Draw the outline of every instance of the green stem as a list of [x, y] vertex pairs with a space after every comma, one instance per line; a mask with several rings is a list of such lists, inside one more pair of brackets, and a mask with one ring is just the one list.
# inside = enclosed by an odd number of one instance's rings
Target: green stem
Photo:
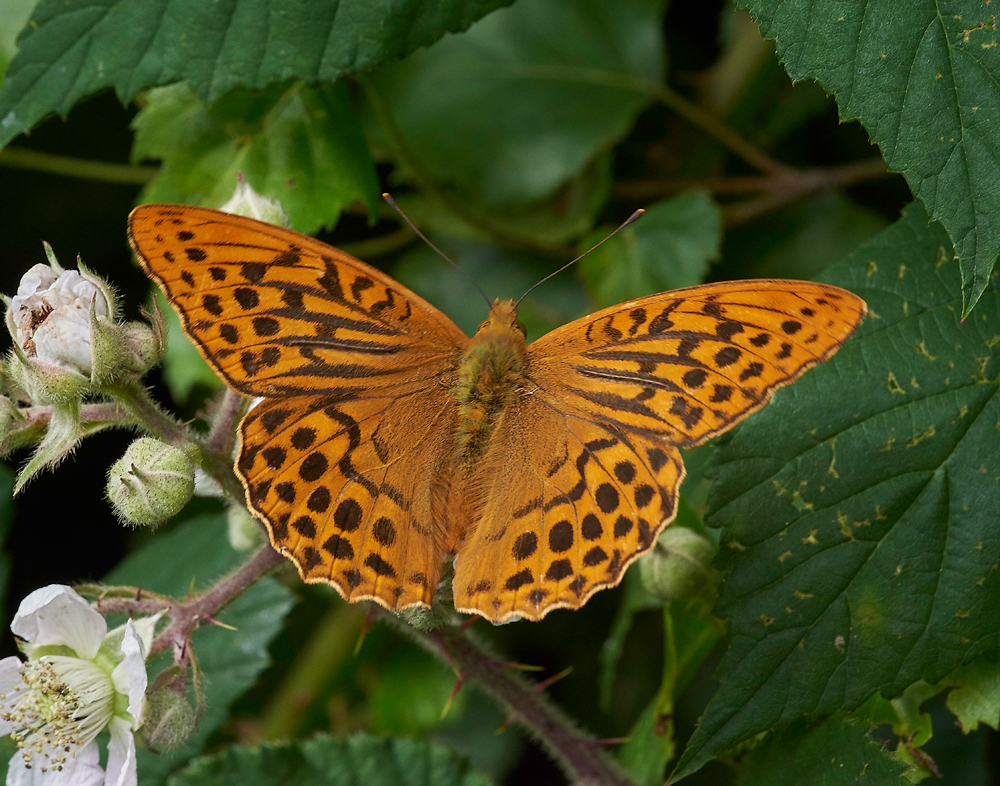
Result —
[[293, 738], [301, 725], [303, 717], [315, 698], [352, 652], [365, 620], [365, 610], [334, 600], [329, 609], [293, 662], [285, 678], [274, 694], [261, 716], [259, 731], [259, 740], [276, 740]]
[[145, 185], [159, 173], [159, 167], [121, 164], [81, 159], [17, 147], [9, 147], [0, 151], [0, 166], [21, 169], [26, 169], [59, 175], [84, 179], [130, 185]]

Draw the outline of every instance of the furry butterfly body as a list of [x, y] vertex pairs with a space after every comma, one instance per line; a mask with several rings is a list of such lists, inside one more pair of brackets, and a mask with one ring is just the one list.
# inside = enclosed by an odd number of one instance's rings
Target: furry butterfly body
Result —
[[456, 609], [500, 623], [519, 617], [537, 620], [554, 608], [581, 606], [595, 591], [617, 584], [628, 565], [651, 548], [660, 532], [674, 517], [684, 469], [680, 451], [719, 434], [764, 405], [773, 391], [834, 354], [864, 317], [865, 303], [846, 290], [806, 281], [756, 280], [711, 284], [645, 297], [585, 316], [527, 344], [512, 301], [496, 301], [474, 337], [469, 338], [441, 312], [391, 278], [330, 246], [286, 229], [213, 210], [180, 205], [143, 205], [130, 215], [129, 237], [146, 271], [161, 285], [196, 346], [231, 388], [266, 399], [243, 419], [237, 467], [252, 511], [266, 523], [273, 545], [293, 560], [304, 580], [332, 584], [348, 601], [371, 600], [391, 610], [431, 603], [447, 557], [454, 557], [453, 595]]

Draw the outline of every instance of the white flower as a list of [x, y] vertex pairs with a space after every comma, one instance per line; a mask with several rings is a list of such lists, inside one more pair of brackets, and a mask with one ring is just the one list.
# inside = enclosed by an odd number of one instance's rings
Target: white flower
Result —
[[[11, 626], [29, 660], [10, 657], [0, 660], [0, 734], [11, 734], [21, 750], [10, 760], [6, 784], [12, 786], [136, 786], [136, 748], [132, 732], [141, 724], [147, 681], [144, 654], [151, 640], [158, 616], [129, 622], [109, 632], [105, 619], [69, 586], [51, 585], [35, 591], [23, 600]], [[107, 773], [100, 767], [97, 734], [109, 730]]]
[[85, 278], [78, 270], [57, 270], [48, 265], [36, 264], [22, 277], [17, 294], [11, 300], [8, 319], [12, 335], [27, 357], [90, 377], [93, 364], [91, 325], [91, 310], [92, 304], [98, 317], [108, 318], [112, 311], [105, 293], [90, 277]]

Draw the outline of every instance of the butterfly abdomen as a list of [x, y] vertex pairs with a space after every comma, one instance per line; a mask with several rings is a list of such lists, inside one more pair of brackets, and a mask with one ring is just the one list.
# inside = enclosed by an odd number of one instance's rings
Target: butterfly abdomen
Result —
[[490, 438], [505, 410], [517, 392], [524, 387], [527, 358], [524, 332], [516, 320], [513, 301], [497, 301], [492, 306], [489, 318], [483, 322], [462, 357], [453, 394], [459, 405], [459, 421], [457, 439], [457, 449], [462, 460], [468, 464], [476, 461], [484, 455]]

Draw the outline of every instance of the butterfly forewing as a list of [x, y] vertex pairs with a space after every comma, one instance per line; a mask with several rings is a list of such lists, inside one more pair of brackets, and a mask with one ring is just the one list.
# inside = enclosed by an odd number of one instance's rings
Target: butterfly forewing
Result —
[[542, 393], [564, 408], [636, 433], [655, 435], [675, 445], [688, 448], [724, 431], [764, 405], [776, 388], [791, 382], [836, 351], [865, 316], [865, 302], [847, 291], [818, 283], [776, 280], [754, 280], [713, 284], [659, 294], [601, 311], [548, 333], [529, 347], [534, 379]]
[[417, 379], [429, 380], [468, 339], [451, 321], [416, 295], [373, 268], [319, 241], [283, 228], [210, 209], [175, 205], [142, 205], [130, 215], [130, 239], [145, 269], [160, 285], [181, 316], [185, 329], [205, 358], [232, 387], [248, 395], [269, 396], [393, 386]]

